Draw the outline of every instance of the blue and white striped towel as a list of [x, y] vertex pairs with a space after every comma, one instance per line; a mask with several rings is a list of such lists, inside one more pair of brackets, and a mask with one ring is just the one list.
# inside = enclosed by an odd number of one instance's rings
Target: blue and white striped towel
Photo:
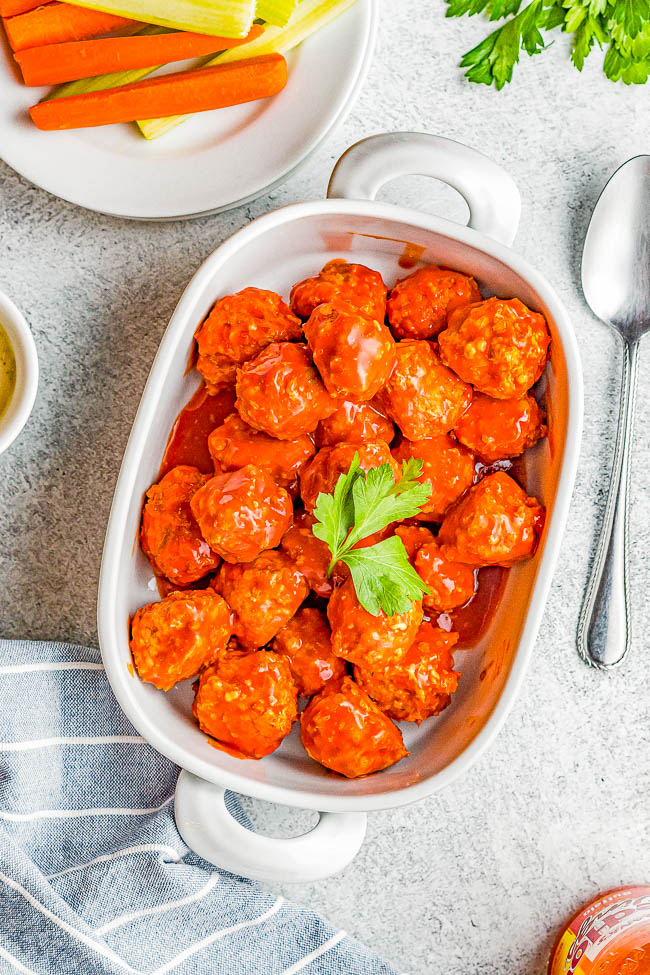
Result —
[[[392, 968], [313, 913], [298, 908], [249, 881], [216, 869], [187, 849], [173, 823], [173, 796], [178, 769], [146, 744], [133, 729], [115, 701], [96, 650], [64, 644], [0, 641], [0, 972], [46, 975], [206, 975], [342, 975], [395, 975]], [[233, 796], [233, 813], [243, 816]]]

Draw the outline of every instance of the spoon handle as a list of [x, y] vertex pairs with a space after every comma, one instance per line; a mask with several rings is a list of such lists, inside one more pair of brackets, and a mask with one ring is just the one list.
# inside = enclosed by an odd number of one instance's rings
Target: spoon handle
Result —
[[638, 363], [638, 341], [625, 343], [623, 353], [623, 372], [617, 436], [612, 473], [602, 529], [589, 582], [578, 625], [578, 650], [586, 663], [603, 670], [610, 669], [621, 663], [630, 648], [630, 617], [627, 558], [628, 538], [628, 485]]

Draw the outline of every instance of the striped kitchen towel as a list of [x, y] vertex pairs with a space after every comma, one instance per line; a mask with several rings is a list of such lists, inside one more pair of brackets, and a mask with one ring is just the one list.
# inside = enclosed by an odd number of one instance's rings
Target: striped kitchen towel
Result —
[[[259, 885], [215, 868], [187, 849], [175, 827], [172, 802], [178, 769], [146, 744], [129, 723], [114, 698], [96, 650], [64, 644], [0, 641], [0, 972], [46, 975], [207, 975], [341, 975], [395, 975], [391, 967], [315, 914], [264, 891]], [[231, 811], [242, 820], [243, 814], [233, 795]]]

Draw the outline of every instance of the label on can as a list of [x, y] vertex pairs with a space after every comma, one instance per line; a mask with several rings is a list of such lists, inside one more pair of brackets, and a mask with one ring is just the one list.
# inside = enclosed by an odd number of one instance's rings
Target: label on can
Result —
[[650, 975], [650, 886], [631, 886], [614, 890], [601, 895], [575, 915], [556, 943], [549, 962], [548, 975], [639, 975]]

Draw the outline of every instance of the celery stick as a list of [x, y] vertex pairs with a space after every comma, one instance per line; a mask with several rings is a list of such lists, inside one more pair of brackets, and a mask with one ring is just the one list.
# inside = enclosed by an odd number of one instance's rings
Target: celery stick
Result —
[[[54, 88], [41, 100], [45, 101], [119, 87], [140, 80], [159, 69], [160, 65], [139, 69], [133, 69], [101, 75], [62, 84]], [[137, 36], [151, 36], [171, 32], [170, 29], [154, 25], [148, 25], [137, 32]]]
[[[289, 22], [286, 27], [268, 26], [260, 37], [240, 47], [227, 50], [209, 59], [208, 64], [218, 64], [276, 52], [285, 53], [298, 45], [306, 38], [332, 21], [354, 4], [357, 0], [300, 0]], [[184, 115], [145, 120], [141, 120], [136, 123], [144, 137], [149, 140], [157, 138], [184, 122], [188, 116]]]
[[115, 88], [141, 80], [156, 71], [161, 65], [138, 69], [134, 69], [106, 74], [63, 84], [53, 89], [41, 100], [46, 101]]
[[295, 9], [298, 0], [257, 0], [256, 17], [261, 19], [271, 25], [282, 26], [286, 26]]
[[239, 38], [246, 36], [250, 29], [255, 15], [256, 0], [75, 0], [76, 5], [149, 23], [204, 34]]

